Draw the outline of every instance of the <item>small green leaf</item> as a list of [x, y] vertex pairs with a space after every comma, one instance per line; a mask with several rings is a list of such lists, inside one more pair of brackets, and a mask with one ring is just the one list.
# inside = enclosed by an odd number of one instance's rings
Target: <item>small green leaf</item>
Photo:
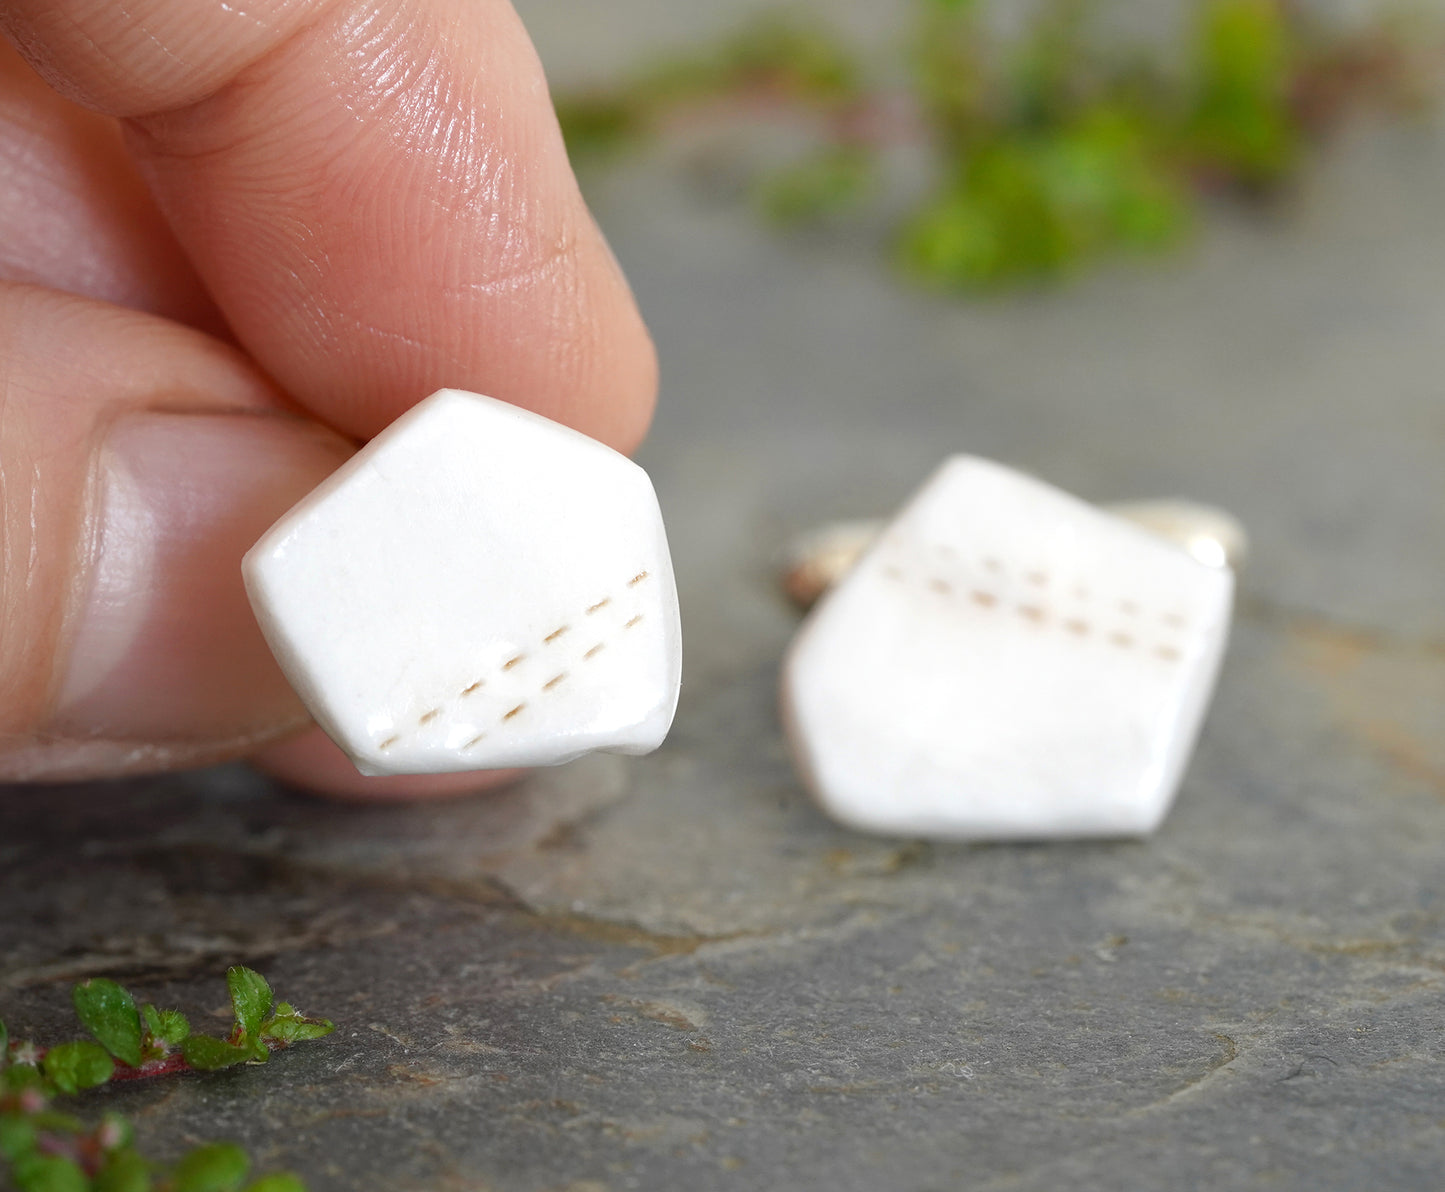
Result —
[[72, 998], [78, 1016], [85, 1027], [113, 1056], [132, 1067], [139, 1067], [142, 1062], [142, 1029], [139, 1015], [132, 995], [115, 982], [104, 978], [97, 978], [74, 987]]
[[245, 1035], [255, 1035], [271, 1009], [273, 999], [272, 990], [264, 978], [253, 970], [242, 966], [236, 966], [227, 971], [227, 983], [236, 1020]]
[[239, 1188], [249, 1168], [249, 1159], [241, 1148], [229, 1143], [217, 1143], [200, 1147], [183, 1157], [174, 1170], [172, 1180], [173, 1192], [232, 1192]]
[[189, 1022], [183, 1014], [174, 1010], [158, 1010], [156, 1006], [148, 1003], [141, 1009], [148, 1029], [153, 1038], [168, 1045], [175, 1046], [183, 1042], [190, 1032]]
[[90, 1181], [79, 1166], [67, 1159], [31, 1152], [14, 1163], [12, 1171], [16, 1186], [23, 1192], [86, 1192], [91, 1186]]
[[283, 1043], [289, 1043], [323, 1037], [333, 1032], [336, 1026], [328, 1020], [308, 1018], [293, 1011], [286, 1014], [278, 1013], [274, 1018], [263, 1025], [262, 1034]]
[[59, 1045], [45, 1053], [42, 1066], [45, 1076], [62, 1092], [70, 1094], [103, 1084], [112, 1077], [115, 1062], [99, 1044], [83, 1040]]
[[44, 1079], [37, 1067], [17, 1063], [0, 1073], [0, 1092], [13, 1094], [17, 1094], [29, 1089], [37, 1089], [47, 1096]]
[[6, 1114], [0, 1116], [0, 1155], [13, 1162], [34, 1150], [36, 1138], [36, 1132], [34, 1124], [26, 1118], [16, 1115]]
[[125, 1149], [111, 1155], [95, 1177], [91, 1186], [94, 1192], [152, 1192], [154, 1185], [149, 1166], [135, 1150]]
[[264, 1177], [253, 1183], [247, 1188], [246, 1192], [306, 1192], [306, 1185], [297, 1177], [289, 1173], [279, 1173]]
[[182, 1051], [186, 1062], [193, 1068], [200, 1070], [218, 1070], [248, 1061], [252, 1058], [251, 1046], [239, 1046], [214, 1037], [202, 1035], [191, 1035], [183, 1042]]

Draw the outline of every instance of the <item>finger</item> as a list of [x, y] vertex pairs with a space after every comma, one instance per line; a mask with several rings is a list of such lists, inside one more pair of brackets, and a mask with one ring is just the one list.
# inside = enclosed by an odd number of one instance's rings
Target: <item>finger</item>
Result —
[[656, 386], [655, 358], [629, 289], [577, 192], [534, 51], [506, 0], [262, 0], [242, 6], [159, 0], [120, 6], [101, 0], [12, 0], [0, 12], [12, 39], [51, 82], [86, 104], [126, 119], [130, 144], [163, 209], [241, 342], [288, 392], [337, 428], [367, 437], [429, 391], [447, 385], [474, 389], [532, 408], [626, 450], [639, 440], [650, 417]]
[[149, 194], [123, 144], [117, 121], [71, 104], [46, 85], [8, 44], [0, 41], [0, 279], [35, 283], [169, 317], [205, 329], [221, 329], [221, 317]]
[[312, 793], [353, 801], [433, 799], [471, 794], [505, 785], [520, 779], [526, 771], [506, 770], [417, 775], [361, 776], [345, 754], [317, 727], [265, 748], [251, 759], [258, 767], [284, 783]]
[[3, 283], [0, 292], [0, 624], [0, 780], [58, 778], [174, 767], [240, 755], [305, 726], [308, 720], [271, 657], [251, 614], [240, 579], [239, 558], [267, 526], [350, 455], [352, 445], [333, 432], [283, 411], [280, 396], [238, 353], [203, 335], [154, 317], [34, 287]]

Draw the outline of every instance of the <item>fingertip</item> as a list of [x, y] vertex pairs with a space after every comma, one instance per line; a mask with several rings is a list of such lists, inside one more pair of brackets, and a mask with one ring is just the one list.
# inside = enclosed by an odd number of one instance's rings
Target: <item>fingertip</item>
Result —
[[126, 151], [117, 122], [64, 100], [43, 82], [8, 43], [0, 39], [0, 228], [0, 277], [17, 282], [28, 282], [156, 314], [221, 336], [225, 324], [162, 217]]
[[296, 790], [344, 801], [406, 802], [461, 797], [499, 789], [520, 780], [527, 772], [517, 769], [422, 775], [364, 776], [357, 772], [347, 756], [317, 727], [289, 739], [269, 746], [250, 759], [257, 769]]
[[428, 393], [447, 386], [484, 393], [556, 419], [621, 450], [635, 447], [646, 433], [656, 395], [656, 356], [630, 287], [585, 204], [566, 154], [541, 65], [518, 17], [506, 0], [384, 0], [379, 5], [336, 4], [198, 103], [128, 121], [129, 143], [172, 225], [245, 348], [310, 412], [347, 434], [368, 439]]

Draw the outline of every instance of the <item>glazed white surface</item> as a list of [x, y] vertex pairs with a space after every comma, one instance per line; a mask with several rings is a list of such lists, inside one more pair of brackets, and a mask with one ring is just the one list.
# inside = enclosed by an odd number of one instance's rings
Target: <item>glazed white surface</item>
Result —
[[941, 467], [806, 621], [789, 652], [782, 681], [783, 712], [798, 769], [824, 809], [845, 824], [878, 833], [962, 839], [1030, 839], [1147, 834], [1163, 820], [1189, 758], [1212, 691], [1229, 624], [1234, 573], [1204, 565], [1174, 544], [1028, 476], [989, 461], [958, 455]]
[[417, 773], [556, 764], [595, 750], [639, 754], [657, 748], [670, 728], [680, 685], [681, 639], [675, 583], [660, 511], [650, 479], [635, 463], [584, 435], [509, 404], [457, 390], [441, 390], [402, 416], [278, 522], [245, 557], [242, 569], [255, 614], [280, 665], [316, 720], [365, 774]]

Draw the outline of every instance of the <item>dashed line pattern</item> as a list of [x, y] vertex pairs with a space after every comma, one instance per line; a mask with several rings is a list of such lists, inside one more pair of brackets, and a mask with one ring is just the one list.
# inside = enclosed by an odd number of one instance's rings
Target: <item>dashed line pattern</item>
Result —
[[[1121, 598], [1111, 604], [1115, 611], [1130, 621], [1130, 629], [1101, 629], [1097, 622], [1082, 615], [1059, 617], [1058, 622], [1065, 631], [1080, 639], [1097, 636], [1114, 648], [1132, 651], [1141, 647], [1148, 634], [1147, 625], [1151, 619], [1135, 600]], [[1042, 627], [1057, 619], [1050, 609], [1037, 598], [1009, 603], [989, 583], [984, 586], [964, 586], [963, 596], [979, 609], [1010, 609], [1021, 619]], [[959, 596], [955, 581], [936, 574], [918, 576], [930, 591], [945, 599]], [[1184, 657], [1181, 648], [1167, 641], [1150, 646], [1146, 652], [1160, 660], [1174, 664]], [[1035, 589], [1047, 589], [1055, 578], [1039, 568], [1017, 574], [1017, 579]], [[1170, 611], [1157, 616], [1158, 623], [1176, 632], [1187, 628], [1187, 619], [1178, 612]], [[979, 561], [983, 570], [1000, 579], [1006, 578], [1008, 570], [1002, 560], [995, 556], [988, 556]], [[884, 577], [895, 582], [906, 582], [908, 577], [900, 566], [891, 562], [880, 569]], [[1075, 600], [1082, 603], [1092, 601], [1091, 589], [1082, 584], [1075, 584], [1070, 591]], [[946, 560], [957, 559], [957, 550], [939, 543], [934, 549], [936, 554]]]
[[[550, 646], [572, 630], [571, 623], [564, 623], [540, 639], [542, 648]], [[512, 671], [527, 661], [532, 655], [525, 651], [512, 656], [499, 667], [504, 672]], [[474, 695], [486, 686], [486, 677], [480, 677], [456, 694], [458, 699], [465, 699]], [[428, 710], [417, 718], [417, 727], [422, 728], [436, 720], [445, 711], [441, 705]], [[519, 717], [528, 708], [528, 701], [524, 700], [511, 708], [501, 716], [499, 723], [505, 724]], [[564, 670], [554, 675], [541, 685], [540, 691], [553, 691], [568, 678], [570, 672]], [[606, 596], [585, 609], [585, 615], [592, 616], [612, 604], [612, 596]], [[590, 661], [605, 649], [607, 641], [599, 641], [582, 654], [582, 661]], [[377, 744], [378, 751], [390, 749], [400, 742], [402, 734], [396, 732]], [[644, 569], [627, 581], [627, 589], [635, 588], [650, 578], [650, 573]], [[468, 751], [487, 739], [488, 733], [483, 730], [460, 747]], [[644, 620], [643, 614], [636, 614], [623, 625], [624, 630], [633, 628]]]

